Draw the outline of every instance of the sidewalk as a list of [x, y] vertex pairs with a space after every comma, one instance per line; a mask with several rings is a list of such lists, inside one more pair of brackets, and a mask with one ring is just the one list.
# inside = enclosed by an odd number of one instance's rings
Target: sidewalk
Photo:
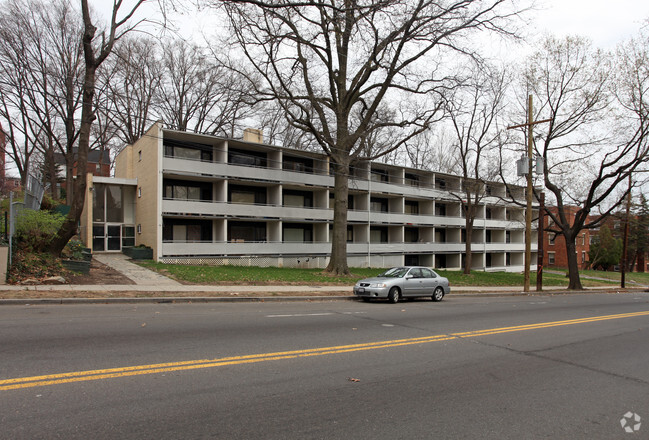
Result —
[[[351, 293], [351, 286], [293, 286], [271, 285], [261, 286], [239, 285], [230, 286], [182, 285], [138, 285], [48, 285], [26, 286], [0, 286], [0, 293], [0, 305], [71, 304], [142, 303], [240, 302], [358, 300]], [[541, 292], [523, 292], [521, 287], [514, 286], [500, 287], [472, 286], [458, 286], [451, 289], [450, 297], [490, 297], [601, 293], [630, 293], [647, 292], [647, 289], [589, 288], [583, 291], [570, 291], [560, 287], [547, 287]]]
[[99, 262], [108, 266], [116, 270], [121, 273], [132, 281], [137, 285], [174, 286], [181, 286], [180, 283], [158, 273], [133, 263], [130, 261], [129, 257], [121, 253], [99, 253], [93, 254], [93, 258]]
[[[115, 269], [135, 283], [123, 285], [0, 285], [0, 304], [75, 303], [149, 302], [268, 301], [351, 300], [357, 299], [352, 294], [352, 286], [310, 285], [184, 285], [176, 281], [131, 262], [128, 257], [121, 254], [94, 254], [92, 258]], [[554, 286], [545, 286], [543, 292], [523, 292], [522, 286], [452, 286], [451, 296], [507, 296], [544, 294], [589, 293], [594, 292], [613, 293], [646, 291], [646, 287], [639, 289], [621, 289], [615, 286], [607, 287], [588, 288], [584, 291], [569, 291], [562, 287]]]

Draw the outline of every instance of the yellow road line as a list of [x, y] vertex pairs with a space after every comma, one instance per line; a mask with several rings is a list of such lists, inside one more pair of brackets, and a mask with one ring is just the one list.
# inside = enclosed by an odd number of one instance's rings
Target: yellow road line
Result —
[[455, 339], [476, 337], [511, 332], [534, 330], [553, 327], [588, 323], [608, 320], [629, 318], [649, 315], [649, 311], [637, 312], [541, 323], [438, 335], [423, 337], [383, 341], [309, 349], [228, 357], [216, 359], [208, 359], [166, 363], [64, 373], [0, 380], [0, 391], [37, 387], [84, 381], [88, 381], [140, 375], [162, 373], [256, 363], [262, 362], [328, 355], [396, 347], [444, 341]]

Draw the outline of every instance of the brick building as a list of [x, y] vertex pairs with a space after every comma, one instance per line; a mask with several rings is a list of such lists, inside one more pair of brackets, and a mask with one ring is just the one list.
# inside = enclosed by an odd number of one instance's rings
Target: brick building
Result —
[[[553, 268], [568, 268], [566, 244], [563, 235], [557, 233], [545, 232], [544, 235], [543, 263], [544, 267]], [[585, 269], [589, 267], [589, 261], [588, 254], [592, 237], [597, 234], [597, 230], [583, 229], [576, 238], [576, 247], [577, 261], [580, 269]], [[573, 206], [566, 206], [564, 208], [571, 225], [574, 223], [575, 216], [580, 208]], [[552, 221], [550, 217], [546, 215], [544, 218], [544, 229], [551, 227]], [[557, 214], [557, 207], [549, 206], [545, 209]]]

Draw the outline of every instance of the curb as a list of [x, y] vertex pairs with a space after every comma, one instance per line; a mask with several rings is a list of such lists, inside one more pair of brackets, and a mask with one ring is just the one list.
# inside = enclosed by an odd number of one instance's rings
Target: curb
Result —
[[[0, 306], [21, 305], [45, 305], [96, 304], [171, 304], [208, 303], [291, 302], [362, 301], [357, 296], [283, 296], [261, 297], [208, 297], [198, 296], [196, 297], [142, 297], [128, 298], [124, 297], [106, 298], [28, 298], [0, 299]], [[578, 291], [562, 290], [551, 290], [539, 292], [534, 291], [526, 292], [519, 291], [511, 292], [490, 292], [482, 291], [460, 292], [450, 293], [449, 297], [485, 298], [531, 296], [577, 295], [592, 294], [620, 294], [643, 293], [649, 292], [647, 288], [637, 289], [598, 289]]]

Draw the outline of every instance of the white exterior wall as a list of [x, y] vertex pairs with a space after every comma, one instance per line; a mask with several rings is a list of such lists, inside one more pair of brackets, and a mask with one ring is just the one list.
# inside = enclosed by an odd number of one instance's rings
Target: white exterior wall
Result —
[[[166, 219], [211, 222], [211, 242], [160, 241], [157, 257], [164, 261], [199, 261], [217, 264], [244, 264], [305, 267], [325, 267], [331, 249], [329, 225], [333, 222], [333, 210], [329, 206], [329, 196], [333, 190], [334, 178], [328, 172], [328, 159], [323, 155], [292, 150], [288, 154], [313, 159], [313, 173], [284, 170], [281, 166], [284, 154], [288, 149], [173, 131], [173, 138], [214, 146], [212, 162], [161, 156], [161, 178], [203, 182], [211, 182], [212, 200], [198, 201], [164, 199], [158, 190], [157, 200], [145, 202], [152, 207], [147, 223], [162, 225]], [[380, 168], [388, 171], [390, 182], [367, 181], [367, 166], [361, 166], [357, 177], [350, 179], [350, 192], [354, 199], [354, 208], [347, 213], [353, 239], [347, 246], [348, 264], [353, 267], [383, 267], [404, 264], [405, 259], [417, 255], [419, 264], [437, 267], [443, 263], [448, 269], [459, 269], [465, 248], [460, 236], [465, 223], [457, 197], [449, 191], [462, 187], [460, 177], [381, 164]], [[519, 271], [523, 269], [524, 237], [524, 211], [515, 206], [508, 206], [496, 197], [486, 197], [475, 222], [472, 248], [474, 269]], [[233, 221], [265, 225], [266, 240], [260, 242], [228, 241], [228, 224]], [[253, 186], [266, 188], [266, 204], [227, 203], [229, 185]], [[227, 149], [265, 151], [268, 163], [266, 167], [254, 167], [228, 163]], [[282, 227], [283, 223], [300, 224], [311, 231], [311, 242], [282, 242]], [[312, 207], [281, 206], [283, 189], [299, 190], [312, 193]], [[387, 231], [387, 243], [368, 243], [370, 227], [384, 227]], [[389, 212], [368, 212], [370, 197], [387, 198]], [[418, 229], [418, 242], [404, 242], [404, 227]], [[419, 214], [404, 213], [405, 200], [418, 202]], [[436, 215], [435, 203], [446, 205], [446, 215]], [[417, 175], [419, 181], [412, 185], [405, 177], [406, 173]], [[485, 243], [485, 229], [491, 230], [491, 243]], [[445, 188], [435, 187], [440, 178], [445, 181]], [[485, 219], [486, 207], [491, 208], [491, 219]], [[144, 223], [142, 210], [138, 210], [138, 218]], [[509, 231], [510, 243], [506, 242], [505, 231]], [[485, 267], [488, 252], [491, 267]], [[506, 254], [510, 254], [510, 264], [506, 265]], [[161, 130], [160, 139], [164, 138], [167, 131]], [[161, 141], [156, 150], [164, 150]], [[536, 252], [536, 240], [531, 251]], [[503, 193], [505, 188], [495, 188]]]

